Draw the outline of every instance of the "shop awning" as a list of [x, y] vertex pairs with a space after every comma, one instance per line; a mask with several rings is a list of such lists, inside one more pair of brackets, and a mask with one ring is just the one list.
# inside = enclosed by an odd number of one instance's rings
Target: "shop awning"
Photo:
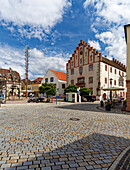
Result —
[[104, 91], [123, 91], [124, 89], [125, 88], [117, 87], [111, 87], [109, 88], [103, 88]]

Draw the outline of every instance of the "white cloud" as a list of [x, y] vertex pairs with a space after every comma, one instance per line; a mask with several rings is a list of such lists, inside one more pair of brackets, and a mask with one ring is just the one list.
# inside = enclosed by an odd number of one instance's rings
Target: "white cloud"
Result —
[[[30, 49], [29, 66], [29, 79], [33, 79], [32, 80], [38, 77], [43, 77], [47, 71], [48, 69], [52, 69], [61, 71], [65, 72], [66, 70], [66, 62], [68, 61], [69, 55], [70, 54], [64, 54], [61, 52], [57, 53], [56, 51], [50, 51], [47, 49], [46, 49], [43, 51], [37, 50], [39, 49], [33, 48], [35, 49]], [[1, 45], [0, 43], [0, 57], [1, 55], [0, 67], [8, 69], [11, 67], [14, 70], [19, 72], [22, 78], [25, 78], [25, 54], [24, 56], [25, 49], [17, 49], [10, 47], [7, 45]]]
[[40, 36], [40, 39], [44, 36], [43, 31], [43, 30], [47, 33], [49, 33], [52, 27], [54, 27], [57, 23], [62, 21], [62, 18], [66, 10], [71, 6], [71, 2], [68, 0], [21, 0], [0, 0], [0, 20], [2, 25], [8, 28], [11, 24], [11, 27], [15, 27], [15, 30], [17, 27], [18, 31], [23, 35], [21, 36], [29, 36], [27, 35], [39, 38]]
[[96, 49], [98, 50], [102, 50], [101, 49], [100, 45], [98, 41], [94, 41], [88, 40], [88, 42], [90, 45], [91, 46]]
[[91, 27], [93, 32], [95, 33], [95, 37], [108, 46], [105, 49], [104, 53], [108, 53], [106, 54], [110, 57], [114, 56], [125, 64], [126, 54], [126, 45], [124, 35], [124, 25], [129, 23], [130, 21], [130, 1], [128, 0], [86, 0], [84, 4], [83, 3], [85, 10], [89, 9], [89, 5], [93, 6], [95, 11], [95, 17], [94, 22]]

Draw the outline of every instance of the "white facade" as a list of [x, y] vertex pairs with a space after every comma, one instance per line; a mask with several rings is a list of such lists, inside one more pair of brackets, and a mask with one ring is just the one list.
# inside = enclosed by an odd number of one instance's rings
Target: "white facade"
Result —
[[[126, 69], [124, 65], [115, 59], [111, 61], [104, 57], [102, 57], [102, 53], [100, 53], [95, 49], [86, 43], [81, 40], [80, 44], [78, 44], [78, 46], [72, 55], [66, 66], [67, 74], [67, 85], [71, 84], [76, 85], [79, 87], [86, 87], [92, 90], [92, 94], [98, 96], [102, 95], [105, 93], [107, 98], [109, 98], [110, 92], [107, 92], [103, 90], [103, 88], [118, 87], [123, 87], [124, 89], [123, 91], [115, 92], [113, 92], [113, 97], [121, 96], [125, 98], [126, 98], [126, 83], [125, 79], [126, 73]], [[124, 78], [123, 85], [119, 84], [119, 78], [122, 76]]]
[[[56, 85], [56, 89], [57, 93], [56, 95], [63, 96], [64, 94], [64, 87], [66, 87], [66, 81], [62, 80], [60, 80], [57, 76], [59, 75], [56, 76], [53, 72], [53, 71], [57, 73], [58, 74], [59, 72], [62, 76], [62, 72], [60, 72], [52, 70], [48, 70], [48, 71], [45, 75], [42, 81], [41, 80], [41, 84], [46, 82], [47, 83], [52, 83]], [[52, 80], [53, 77], [53, 82]], [[65, 74], [64, 72], [63, 74]]]

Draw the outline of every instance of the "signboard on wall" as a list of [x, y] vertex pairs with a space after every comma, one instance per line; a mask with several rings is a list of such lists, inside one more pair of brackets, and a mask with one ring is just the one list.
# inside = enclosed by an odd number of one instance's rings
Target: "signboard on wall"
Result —
[[72, 94], [68, 94], [68, 101], [72, 101]]

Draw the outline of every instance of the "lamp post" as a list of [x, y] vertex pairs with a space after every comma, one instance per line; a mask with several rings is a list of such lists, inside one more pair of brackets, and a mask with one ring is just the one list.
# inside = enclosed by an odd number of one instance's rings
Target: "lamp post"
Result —
[[[112, 102], [112, 91], [110, 89], [110, 99]], [[112, 87], [112, 80], [114, 79], [110, 78], [110, 87]]]

